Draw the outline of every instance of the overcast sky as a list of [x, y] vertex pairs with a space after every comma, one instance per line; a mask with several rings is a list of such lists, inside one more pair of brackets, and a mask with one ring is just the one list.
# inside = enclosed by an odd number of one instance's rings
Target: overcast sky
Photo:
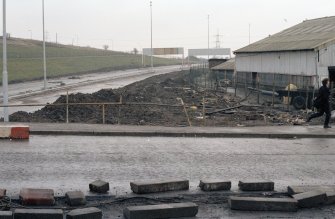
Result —
[[[302, 20], [335, 15], [335, 0], [202, 0], [153, 0], [153, 36], [154, 47], [207, 48], [207, 16], [210, 15], [210, 46], [215, 48], [216, 34], [220, 33], [221, 47], [228, 47], [234, 50], [247, 45], [249, 41], [249, 23], [251, 27], [251, 43], [267, 36], [304, 21]], [[76, 44], [101, 48], [105, 43], [115, 50], [129, 51], [135, 48], [142, 49], [150, 46], [150, 0], [45, 0], [46, 28], [49, 41], [54, 41], [58, 32], [58, 41], [65, 44]], [[34, 39], [42, 39], [42, 0], [7, 0], [7, 24], [8, 32], [15, 37], [28, 38], [32, 35]]]

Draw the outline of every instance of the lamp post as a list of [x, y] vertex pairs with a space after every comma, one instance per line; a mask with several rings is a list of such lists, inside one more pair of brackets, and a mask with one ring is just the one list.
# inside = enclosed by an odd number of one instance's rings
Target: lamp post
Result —
[[153, 63], [153, 29], [152, 14], [152, 1], [150, 1], [150, 10], [151, 26], [151, 70], [153, 71], [154, 64]]
[[210, 52], [210, 34], [209, 36], [210, 32], [210, 15], [208, 15], [208, 60], [209, 62]]
[[6, 0], [3, 0], [3, 83], [2, 81], [3, 89], [3, 100], [4, 110], [3, 108], [4, 116], [4, 122], [9, 122], [8, 107], [6, 107], [8, 104], [8, 81], [7, 62], [7, 40], [6, 21]]
[[47, 79], [46, 74], [47, 70], [46, 65], [46, 51], [45, 34], [45, 23], [44, 6], [44, 0], [42, 0], [42, 8], [43, 20], [42, 18], [43, 26], [43, 59], [44, 75], [44, 88], [46, 91], [47, 87]]
[[32, 41], [32, 30], [28, 30], [29, 33], [30, 31], [30, 38]]

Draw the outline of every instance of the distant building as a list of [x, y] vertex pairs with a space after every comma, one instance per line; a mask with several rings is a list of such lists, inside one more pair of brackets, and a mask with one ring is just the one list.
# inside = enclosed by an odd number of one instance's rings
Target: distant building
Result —
[[212, 68], [211, 67], [211, 71], [216, 73], [217, 77], [221, 80], [223, 79], [227, 81], [227, 80], [231, 82], [233, 81], [234, 72], [235, 68], [235, 60], [234, 58]]
[[223, 59], [211, 58], [213, 59], [209, 59], [209, 68], [212, 69], [212, 68], [221, 64], [227, 61], [229, 59]]
[[259, 78], [262, 84], [271, 86], [273, 82], [278, 86], [284, 87], [290, 83], [294, 84], [301, 88], [317, 86], [323, 78], [329, 77], [333, 85], [335, 81], [335, 16], [333, 17], [327, 17], [305, 21], [297, 25], [240, 49], [235, 51], [236, 59], [236, 78], [238, 83], [246, 83], [254, 85], [256, 80]]

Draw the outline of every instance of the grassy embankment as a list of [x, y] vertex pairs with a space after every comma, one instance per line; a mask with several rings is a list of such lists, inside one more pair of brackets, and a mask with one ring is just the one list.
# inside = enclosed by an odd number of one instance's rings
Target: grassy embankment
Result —
[[[46, 49], [47, 59], [47, 77], [56, 77], [68, 75], [72, 75], [90, 72], [100, 72], [124, 69], [137, 68], [142, 67], [142, 55], [137, 55], [125, 53], [85, 47], [80, 47], [65, 45], [51, 43], [47, 43]], [[43, 58], [42, 42], [33, 40], [19, 39], [11, 38], [8, 42], [8, 75], [10, 83], [44, 78], [43, 77]], [[162, 65], [167, 65], [180, 64], [181, 60], [161, 58], [155, 58], [154, 59], [155, 66]], [[145, 57], [145, 65], [149, 67], [150, 57]], [[2, 52], [1, 51], [0, 63], [0, 69], [2, 69]], [[2, 81], [2, 74], [0, 74], [0, 85]], [[2, 49], [2, 41], [1, 39], [0, 52]]]

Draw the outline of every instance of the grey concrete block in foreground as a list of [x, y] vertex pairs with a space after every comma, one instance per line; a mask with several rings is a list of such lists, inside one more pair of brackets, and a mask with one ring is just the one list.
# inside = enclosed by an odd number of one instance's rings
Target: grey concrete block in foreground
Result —
[[66, 202], [68, 204], [71, 206], [76, 206], [85, 205], [86, 203], [86, 199], [84, 193], [81, 191], [70, 191], [65, 194]]
[[302, 193], [313, 191], [317, 191], [330, 192], [335, 191], [335, 186], [328, 186], [310, 185], [305, 185], [301, 186], [288, 186], [287, 190], [289, 195], [293, 195], [297, 194]]
[[188, 190], [189, 188], [189, 181], [187, 180], [172, 180], [170, 181], [154, 181], [148, 182], [144, 181], [142, 182], [132, 182], [130, 183], [131, 189], [134, 193], [139, 194], [143, 194], [154, 193], [172, 191]]
[[253, 197], [230, 197], [228, 201], [229, 205], [232, 210], [253, 211], [274, 211], [293, 212], [297, 211], [298, 207], [298, 203], [295, 199], [291, 198], [275, 198]]
[[89, 207], [91, 208], [86, 208], [73, 210], [68, 213], [66, 217], [66, 219], [102, 219], [102, 212], [100, 209], [93, 207]]
[[17, 219], [63, 219], [63, 211], [60, 209], [16, 209], [14, 212], [14, 218]]
[[200, 182], [199, 187], [200, 187], [202, 191], [226, 191], [231, 189], [231, 181], [217, 180], [200, 180]]
[[302, 208], [309, 208], [316, 207], [327, 202], [327, 196], [325, 192], [321, 191], [309, 191], [311, 192], [307, 192], [294, 195], [292, 197], [298, 201], [298, 206]]
[[13, 219], [13, 215], [12, 211], [0, 211], [0, 219]]
[[335, 191], [329, 191], [331, 192], [326, 192], [327, 198], [327, 200], [325, 204], [328, 205], [330, 205], [335, 204]]
[[107, 193], [109, 190], [109, 183], [101, 180], [97, 180], [89, 184], [89, 187], [90, 191], [98, 193]]
[[192, 203], [174, 203], [170, 204], [153, 205], [141, 206], [137, 206], [127, 207], [123, 212], [126, 219], [150, 219], [171, 218], [190, 217], [194, 217], [197, 215], [198, 211], [198, 207], [196, 204]]
[[274, 189], [274, 182], [270, 181], [239, 181], [239, 183], [238, 185], [240, 190], [243, 191], [273, 191]]

